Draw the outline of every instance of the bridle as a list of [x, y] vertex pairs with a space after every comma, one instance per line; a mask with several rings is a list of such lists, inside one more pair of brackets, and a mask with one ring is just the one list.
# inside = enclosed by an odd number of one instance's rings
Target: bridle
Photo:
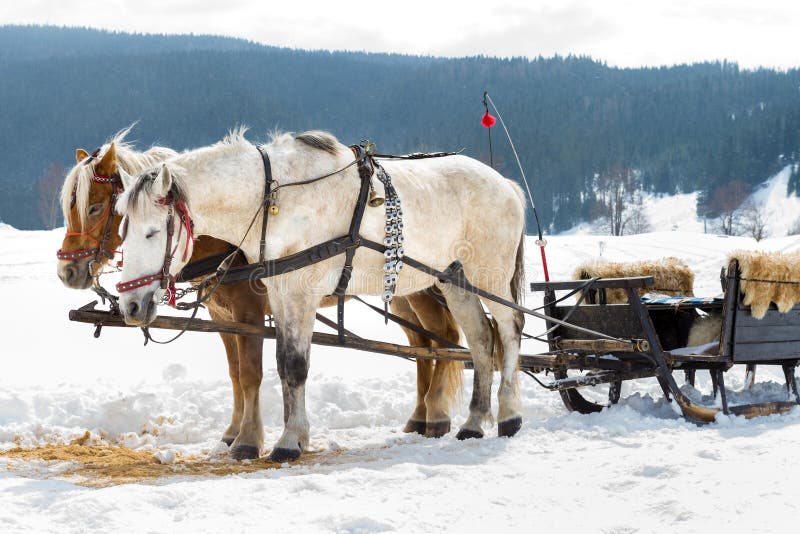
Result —
[[[170, 306], [174, 306], [176, 302], [176, 276], [170, 275], [170, 268], [182, 234], [185, 228], [187, 237], [181, 261], [188, 261], [189, 243], [194, 241], [193, 224], [186, 204], [181, 200], [175, 200], [173, 193], [169, 192], [166, 197], [158, 197], [155, 202], [158, 205], [167, 207], [167, 236], [164, 259], [161, 269], [155, 273], [127, 281], [122, 281], [116, 284], [117, 293], [129, 292], [148, 285], [156, 281], [160, 282], [160, 288], [166, 291], [167, 301]], [[173, 215], [176, 210], [179, 214], [180, 222], [177, 238], [177, 242], [173, 248], [174, 226], [174, 219]], [[127, 221], [125, 219], [122, 234], [123, 242], [126, 236]]]
[[[80, 236], [85, 237], [97, 245], [96, 247], [66, 251], [59, 249], [56, 253], [58, 259], [70, 261], [93, 257], [92, 262], [97, 262], [102, 259], [113, 259], [115, 253], [106, 250], [106, 246], [112, 230], [113, 219], [112, 215], [113, 205], [121, 188], [121, 178], [118, 171], [109, 176], [99, 175], [94, 172], [91, 180], [96, 183], [112, 184], [112, 193], [105, 211], [100, 220], [87, 230], [77, 231], [71, 231], [67, 229], [65, 237]], [[96, 149], [82, 165], [88, 165], [98, 157], [100, 149]], [[105, 223], [103, 234], [100, 240], [95, 239], [92, 234]], [[72, 194], [72, 203], [74, 206], [77, 187], [77, 179]]]

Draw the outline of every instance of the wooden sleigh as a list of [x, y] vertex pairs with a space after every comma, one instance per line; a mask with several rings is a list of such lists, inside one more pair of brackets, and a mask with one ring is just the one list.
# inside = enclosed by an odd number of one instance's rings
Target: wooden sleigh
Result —
[[[579, 376], [568, 376], [569, 367], [553, 368], [556, 379], [549, 387], [559, 390], [568, 409], [584, 413], [600, 411], [606, 405], [591, 401], [579, 393], [579, 388], [605, 383], [609, 384], [608, 405], [619, 401], [621, 383], [633, 377], [652, 376], [658, 379], [667, 398], [676, 400], [686, 418], [700, 422], [712, 422], [719, 412], [750, 417], [786, 412], [794, 407], [799, 399], [794, 370], [800, 360], [800, 304], [786, 313], [781, 313], [772, 305], [761, 320], [754, 318], [740, 290], [741, 278], [738, 262], [732, 259], [723, 278], [724, 299], [720, 302], [643, 305], [636, 289], [653, 285], [653, 277], [639, 277], [600, 281], [592, 288], [595, 293], [588, 304], [576, 307], [554, 304], [556, 290], [575, 290], [582, 281], [532, 283], [531, 290], [544, 291], [547, 315], [570, 322], [575, 325], [620, 337], [646, 340], [645, 351], [603, 351], [602, 365], [587, 365]], [[788, 392], [796, 400], [729, 406], [724, 383], [724, 373], [736, 364], [755, 365], [780, 365], [784, 372]], [[666, 350], [662, 341], [678, 346], [686, 340], [696, 309], [723, 315], [718, 347], [700, 351]], [[694, 384], [694, 372], [699, 369], [711, 372], [714, 393], [719, 395], [721, 407], [705, 407], [692, 402], [680, 389], [673, 376], [673, 371], [684, 370], [689, 381]], [[548, 323], [548, 339], [551, 350], [565, 350], [578, 355], [593, 351], [579, 348], [593, 339], [568, 327]], [[605, 304], [604, 292], [612, 287], [626, 290], [628, 298], [625, 304]]]

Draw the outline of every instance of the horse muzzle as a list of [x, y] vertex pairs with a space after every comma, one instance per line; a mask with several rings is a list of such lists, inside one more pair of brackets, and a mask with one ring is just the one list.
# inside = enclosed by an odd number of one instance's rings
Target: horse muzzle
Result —
[[65, 286], [74, 289], [88, 289], [92, 284], [92, 279], [90, 267], [90, 258], [80, 260], [63, 260], [58, 262], [57, 273], [59, 278]]
[[120, 301], [120, 307], [126, 324], [140, 327], [147, 326], [153, 322], [157, 315], [157, 307], [155, 299], [157, 291], [143, 292], [141, 299], [133, 295]]

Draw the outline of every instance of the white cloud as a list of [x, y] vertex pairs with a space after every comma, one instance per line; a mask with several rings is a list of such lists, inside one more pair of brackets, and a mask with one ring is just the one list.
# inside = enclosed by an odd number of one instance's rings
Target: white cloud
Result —
[[791, 42], [800, 24], [800, 1], [764, 0], [756, 4], [749, 0], [577, 0], [425, 1], [341, 3], [327, 1], [268, 2], [248, 0], [104, 0], [35, 0], [0, 4], [0, 23], [41, 23], [90, 26], [128, 31], [170, 33], [212, 33], [242, 37], [269, 44], [300, 48], [358, 50], [440, 55], [550, 56], [557, 53], [589, 55], [619, 66], [656, 65], [719, 59], [735, 60], [745, 67], [767, 66], [784, 68], [800, 66], [800, 58]]

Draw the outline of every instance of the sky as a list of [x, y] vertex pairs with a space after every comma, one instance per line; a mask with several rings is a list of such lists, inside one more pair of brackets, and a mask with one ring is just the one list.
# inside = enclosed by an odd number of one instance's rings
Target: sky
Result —
[[722, 59], [737, 61], [742, 68], [771, 67], [784, 69], [800, 66], [800, 47], [797, 43], [800, 25], [800, 0], [501, 0], [496, 2], [413, 0], [390, 2], [374, 0], [368, 2], [215, 0], [29, 0], [22, 2], [0, 0], [0, 24], [34, 23], [93, 27], [126, 31], [161, 33], [212, 33], [246, 38], [265, 44], [307, 49], [349, 50], [444, 56], [486, 55], [503, 57], [518, 56], [586, 55], [620, 67], [654, 66]]

